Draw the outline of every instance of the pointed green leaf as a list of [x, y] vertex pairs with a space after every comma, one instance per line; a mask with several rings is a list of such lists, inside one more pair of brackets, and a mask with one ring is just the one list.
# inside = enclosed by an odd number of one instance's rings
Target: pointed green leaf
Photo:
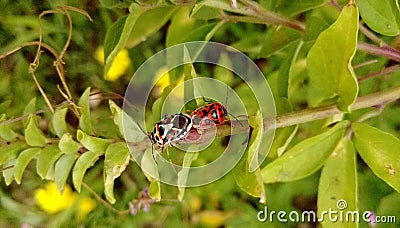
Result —
[[196, 27], [196, 21], [194, 18], [190, 18], [190, 8], [188, 7], [180, 7], [178, 11], [174, 14], [169, 25], [166, 38], [166, 46], [169, 47], [176, 44], [181, 43], [184, 39], [185, 36]]
[[245, 153], [242, 158], [233, 170], [234, 177], [237, 185], [244, 191], [248, 194], [252, 196], [260, 198], [260, 203], [264, 203], [266, 202], [266, 198], [264, 186], [262, 177], [260, 169], [256, 169], [254, 172], [250, 173], [249, 170], [250, 169], [248, 159], [249, 161], [248, 152], [245, 152]]
[[[36, 111], [36, 97], [32, 99], [31, 99], [29, 103], [26, 106], [24, 110], [23, 115], [26, 116], [30, 114], [34, 114]], [[23, 118], [23, 122], [25, 129], [28, 123], [28, 119], [26, 117], [24, 120]]]
[[99, 159], [99, 155], [93, 152], [89, 151], [88, 151], [79, 156], [79, 157], [76, 162], [72, 172], [72, 176], [73, 184], [75, 188], [78, 192], [80, 192], [83, 179], [87, 169], [94, 165], [97, 160]]
[[387, 0], [383, 1], [377, 0], [357, 0], [357, 4], [359, 8], [361, 17], [366, 24], [374, 31], [383, 35], [391, 36], [395, 36], [400, 34], [400, 11], [399, 4], [398, 0]]
[[[346, 138], [343, 138], [325, 163], [321, 173], [318, 192], [318, 215], [321, 215], [325, 211], [334, 210], [346, 213], [354, 211], [357, 211], [357, 180], [356, 175], [357, 171], [355, 150], [351, 141]], [[337, 227], [337, 222], [325, 218], [322, 222], [323, 227]], [[347, 222], [340, 225], [343, 227], [357, 227], [357, 223], [353, 222]]]
[[127, 46], [131, 48], [146, 40], [150, 35], [158, 31], [171, 17], [178, 8], [173, 6], [167, 6], [163, 6], [157, 7], [144, 12], [140, 16], [137, 21], [134, 25], [131, 33], [127, 42]]
[[[192, 162], [196, 160], [198, 157], [199, 153], [197, 152], [187, 152], [189, 153], [185, 153], [182, 166], [183, 167], [185, 167], [178, 172], [178, 177], [177, 182], [179, 194], [178, 192], [178, 200], [183, 200], [185, 191], [185, 187], [183, 186], [186, 186], [187, 180]], [[190, 147], [189, 147], [188, 151], [192, 151]]]
[[358, 152], [362, 158], [376, 175], [392, 187], [398, 192], [400, 192], [400, 140], [391, 134], [387, 133], [363, 123], [353, 123], [352, 128], [354, 131], [354, 136], [353, 140]]
[[90, 114], [89, 98], [90, 92], [90, 87], [86, 89], [80, 98], [78, 104], [80, 112], [79, 126], [81, 130], [88, 134], [91, 134], [92, 130], [92, 128]]
[[130, 161], [130, 153], [126, 143], [120, 142], [109, 145], [105, 153], [104, 168], [104, 193], [107, 199], [110, 203], [114, 204], [116, 200], [113, 193], [114, 180], [119, 177], [126, 168]]
[[11, 160], [7, 161], [4, 165], [4, 167], [12, 167], [7, 169], [2, 171], [2, 172], [6, 186], [9, 186], [12, 182], [14, 179], [14, 167], [16, 162], [16, 158], [12, 158]]
[[148, 190], [148, 194], [152, 199], [156, 201], [160, 201], [161, 199], [161, 189], [160, 182], [157, 180], [153, 180], [155, 181], [150, 182], [150, 185]]
[[77, 133], [77, 138], [80, 143], [87, 149], [100, 155], [104, 154], [104, 153], [109, 145], [111, 144], [111, 141], [112, 140], [95, 137], [88, 135], [84, 132], [80, 130], [78, 130]]
[[300, 40], [295, 40], [288, 45], [287, 49], [287, 53], [286, 57], [283, 61], [279, 70], [278, 83], [278, 92], [280, 97], [288, 97], [288, 92], [289, 80], [290, 72], [298, 57], [299, 51], [303, 44], [304, 43]]
[[124, 137], [127, 142], [142, 142], [144, 138], [148, 137], [145, 133], [132, 118], [117, 105], [111, 100], [109, 100], [109, 104], [111, 112], [113, 116], [113, 118], [114, 124], [118, 126], [120, 134]]
[[12, 102], [11, 100], [7, 100], [1, 103], [0, 104], [0, 114], [7, 113]]
[[234, 177], [237, 185], [244, 191], [248, 194], [252, 196], [260, 198], [260, 203], [266, 203], [266, 198], [265, 191], [263, 182], [258, 164], [259, 164], [258, 157], [258, 151], [260, 147], [263, 135], [263, 128], [259, 125], [261, 118], [261, 113], [258, 111], [255, 117], [251, 117], [249, 120], [250, 124], [253, 128], [249, 144], [246, 151], [239, 162], [233, 170]]
[[307, 139], [297, 144], [292, 148], [281, 156], [270, 163], [262, 169], [262, 176], [265, 183], [283, 182], [297, 180], [310, 175], [319, 169], [330, 155], [337, 145], [340, 140], [343, 136], [345, 129], [349, 123], [346, 121], [342, 121], [327, 131], [318, 135]]
[[18, 157], [15, 164], [14, 171], [14, 176], [17, 183], [19, 184], [21, 183], [22, 175], [30, 161], [34, 158], [34, 156], [40, 152], [41, 148], [33, 147], [35, 148], [29, 148], [21, 152]]
[[327, 29], [321, 33], [307, 55], [307, 69], [309, 74], [311, 87], [309, 99], [310, 105], [314, 107], [323, 104], [337, 102], [338, 107], [341, 111], [348, 112], [349, 106], [353, 104], [358, 94], [358, 86], [356, 77], [351, 66], [351, 62], [356, 50], [357, 43], [358, 21], [358, 10], [354, 4], [349, 4], [344, 7], [337, 20]]
[[28, 146], [25, 142], [21, 141], [15, 141], [17, 142], [5, 143], [3, 144], [2, 142], [0, 145], [0, 165], [5, 163], [11, 159], [16, 157], [17, 154], [24, 149], [28, 147]]
[[62, 153], [67, 153], [65, 154], [72, 153], [77, 153], [79, 148], [79, 143], [75, 141], [69, 133], [67, 133], [62, 136], [58, 145], [58, 146]]
[[156, 164], [152, 154], [153, 151], [152, 148], [147, 148], [144, 153], [141, 161], [141, 165], [140, 165], [143, 171], [143, 173], [149, 181], [150, 183], [149, 191], [148, 192], [150, 197], [158, 202], [161, 198], [161, 188], [159, 179], [159, 174], [157, 164]]
[[63, 108], [60, 108], [56, 109], [52, 119], [52, 124], [55, 132], [60, 139], [64, 134], [68, 132], [68, 127], [65, 119], [68, 109], [67, 107]]
[[16, 139], [18, 136], [18, 134], [13, 131], [10, 127], [10, 126], [5, 124], [3, 125], [2, 126], [2, 122], [7, 120], [6, 114], [0, 114], [0, 138], [2, 138], [8, 141], [12, 141]]
[[324, 4], [326, 4], [326, 1], [322, 0], [299, 0], [295, 1], [289, 0], [280, 0], [276, 6], [276, 11], [284, 15], [290, 16], [294, 16], [306, 11], [316, 8]]
[[62, 193], [64, 189], [66, 181], [73, 166], [75, 162], [75, 161], [78, 157], [78, 155], [74, 154], [63, 154], [55, 164], [55, 172], [54, 177], [56, 185], [61, 194]]
[[49, 145], [51, 146], [46, 146], [38, 155], [37, 153], [36, 160], [37, 172], [39, 176], [43, 179], [45, 179], [47, 174], [48, 174], [49, 170], [54, 164], [57, 160], [62, 154], [62, 153], [58, 147], [54, 145]]
[[[113, 29], [110, 28], [107, 32], [105, 40], [105, 58], [106, 58], [104, 70], [104, 78], [107, 79], [107, 74], [112, 65], [113, 61], [120, 51], [124, 48], [127, 41], [131, 33], [133, 28], [141, 14], [143, 13], [145, 9], [137, 4], [136, 3], [132, 3], [129, 8], [129, 15], [124, 19], [120, 19], [117, 24], [112, 27]], [[123, 28], [122, 26], [123, 23]]]
[[46, 139], [42, 132], [39, 128], [36, 121], [36, 117], [34, 114], [30, 114], [29, 116], [27, 125], [25, 129], [25, 139], [28, 145], [33, 146], [41, 147], [45, 145], [46, 143]]
[[292, 29], [287, 28], [278, 26], [278, 27], [273, 28], [272, 26], [270, 30], [269, 28], [264, 39], [263, 45], [259, 55], [261, 56], [259, 57], [269, 57], [274, 54], [290, 45], [294, 42], [296, 42], [296, 44], [301, 37], [301, 35], [300, 34]]

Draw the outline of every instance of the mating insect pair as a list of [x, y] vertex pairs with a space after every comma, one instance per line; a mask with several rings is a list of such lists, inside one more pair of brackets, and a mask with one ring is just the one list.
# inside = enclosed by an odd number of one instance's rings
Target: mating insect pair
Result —
[[165, 117], [160, 121], [155, 124], [153, 130], [150, 134], [150, 139], [152, 143], [157, 145], [163, 150], [164, 147], [174, 142], [181, 141], [189, 134], [190, 130], [195, 129], [206, 128], [212, 126], [217, 126], [222, 125], [225, 121], [228, 113], [225, 107], [219, 103], [215, 102], [211, 102], [206, 105], [200, 107], [196, 109], [189, 115], [180, 113]]

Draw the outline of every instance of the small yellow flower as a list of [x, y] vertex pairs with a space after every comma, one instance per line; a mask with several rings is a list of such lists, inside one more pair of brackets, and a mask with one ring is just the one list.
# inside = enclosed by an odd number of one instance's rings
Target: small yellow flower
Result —
[[96, 204], [95, 200], [91, 199], [92, 198], [85, 197], [78, 201], [78, 207], [77, 216], [80, 221], [86, 218], [87, 214], [93, 210], [95, 208]]
[[[156, 76], [154, 77], [155, 89], [153, 92], [154, 97], [159, 97], [165, 88], [171, 84], [170, 74], [169, 73], [166, 67], [162, 67], [164, 68], [160, 68], [156, 73]], [[176, 85], [178, 85], [184, 82], [184, 78], [183, 75], [182, 75], [177, 82]], [[174, 91], [179, 94], [176, 96], [180, 97], [183, 97], [183, 90], [181, 91]]]
[[[131, 63], [131, 59], [129, 57], [128, 50], [126, 49], [122, 49], [118, 54], [114, 60], [108, 72], [105, 79], [111, 81], [115, 81], [125, 74], [128, 68]], [[102, 46], [98, 47], [95, 53], [95, 59], [101, 63], [102, 64], [104, 64], [104, 48], [105, 47]]]
[[41, 208], [45, 211], [51, 214], [53, 214], [63, 210], [69, 207], [73, 204], [75, 200], [76, 194], [73, 193], [71, 189], [68, 185], [65, 186], [63, 194], [61, 195], [57, 188], [56, 184], [53, 182], [48, 182], [44, 187], [36, 190], [35, 191], [34, 195], [37, 202], [40, 208]]
[[79, 221], [81, 221], [86, 218], [87, 214], [95, 208], [96, 202], [92, 199], [88, 197], [83, 197], [79, 198], [77, 193], [71, 190], [71, 188], [69, 185], [65, 185], [64, 189], [63, 194], [60, 194], [55, 183], [53, 182], [47, 182], [44, 187], [39, 189], [35, 190], [34, 195], [37, 202], [40, 208], [46, 212], [50, 214], [54, 214], [70, 207], [77, 203], [76, 214]]

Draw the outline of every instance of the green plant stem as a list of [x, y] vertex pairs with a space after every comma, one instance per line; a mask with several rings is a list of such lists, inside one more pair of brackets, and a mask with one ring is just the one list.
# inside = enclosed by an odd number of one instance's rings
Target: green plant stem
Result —
[[[326, 118], [339, 114], [345, 114], [337, 108], [336, 104], [314, 108], [307, 109], [299, 111], [281, 115], [276, 117], [275, 122], [275, 128], [282, 128], [303, 123], [309, 122]], [[394, 87], [384, 91], [378, 92], [357, 98], [356, 102], [351, 106], [350, 110], [353, 111], [365, 108], [374, 107], [380, 107], [399, 99], [400, 99], [400, 86]], [[248, 132], [247, 121], [241, 120], [241, 124], [237, 121], [232, 121], [232, 127], [235, 131], [231, 132], [231, 126], [227, 125], [218, 126], [217, 136], [221, 137], [226, 136], [233, 134], [238, 133]], [[270, 119], [264, 119], [264, 125], [273, 127], [273, 121]], [[207, 130], [203, 133], [207, 134]]]

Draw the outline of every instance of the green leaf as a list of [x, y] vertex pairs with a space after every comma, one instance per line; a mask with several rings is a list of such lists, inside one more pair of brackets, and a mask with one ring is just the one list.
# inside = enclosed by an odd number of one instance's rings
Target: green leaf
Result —
[[193, 8], [191, 12], [190, 18], [196, 19], [199, 20], [209, 20], [217, 18], [221, 17], [220, 16], [220, 11], [217, 9], [211, 7], [205, 6], [200, 3], [201, 4], [196, 4]]
[[105, 7], [106, 8], [128, 8], [131, 3], [136, 2], [133, 0], [122, 0], [124, 1], [118, 0], [100, 0], [101, 6]]
[[10, 106], [12, 102], [11, 100], [7, 100], [1, 103], [0, 104], [0, 114], [7, 113], [9, 110]]
[[[351, 141], [346, 138], [343, 138], [329, 158], [327, 159], [321, 173], [318, 192], [318, 215], [321, 215], [325, 211], [334, 210], [346, 213], [353, 211], [357, 211], [357, 179], [356, 175], [357, 171], [355, 150]], [[322, 222], [323, 227], [337, 227], [337, 222], [329, 220], [325, 218]], [[341, 225], [343, 227], [357, 227], [357, 223], [347, 222]]]
[[109, 103], [111, 112], [113, 116], [113, 120], [116, 126], [117, 125], [118, 126], [120, 134], [125, 137], [127, 137], [124, 139], [128, 142], [142, 142], [147, 136], [143, 130], [138, 126], [137, 122], [136, 122], [117, 105], [112, 101], [110, 99]]
[[150, 182], [150, 185], [148, 190], [148, 194], [152, 199], [156, 201], [160, 201], [161, 199], [161, 189], [160, 182], [155, 180], [155, 181]]
[[85, 133], [90, 134], [92, 133], [92, 128], [90, 114], [89, 96], [90, 94], [90, 87], [88, 87], [84, 92], [80, 98], [78, 104], [80, 112], [79, 126], [81, 130], [83, 130]]
[[38, 175], [43, 179], [45, 179], [47, 174], [51, 168], [57, 160], [62, 154], [62, 153], [58, 147], [54, 145], [50, 145], [52, 146], [46, 146], [39, 154], [38, 153], [36, 158], [37, 162], [36, 161], [37, 171]]
[[306, 32], [304, 37], [304, 41], [306, 42], [309, 41], [316, 40], [320, 33], [329, 27], [329, 24], [321, 18], [319, 17], [314, 16], [310, 16], [306, 21]]
[[400, 11], [399, 4], [398, 0], [387, 0], [383, 1], [375, 0], [357, 0], [357, 4], [360, 11], [360, 14], [364, 22], [374, 31], [383, 35], [390, 36], [395, 36], [400, 34]]
[[149, 190], [148, 192], [150, 197], [158, 202], [161, 198], [161, 188], [159, 179], [159, 174], [157, 164], [156, 164], [152, 154], [153, 151], [152, 148], [147, 148], [144, 153], [141, 161], [141, 165], [140, 165], [143, 171], [143, 173], [149, 181], [150, 183]]
[[56, 185], [61, 194], [62, 193], [64, 189], [66, 181], [73, 166], [75, 162], [75, 161], [78, 157], [78, 155], [74, 154], [63, 154], [56, 163], [55, 166], [55, 173], [54, 177]]
[[249, 119], [250, 123], [253, 129], [249, 143], [246, 151], [239, 162], [233, 170], [233, 174], [237, 185], [244, 191], [248, 194], [252, 196], [260, 198], [260, 203], [266, 203], [266, 198], [265, 191], [260, 170], [258, 166], [259, 162], [257, 159], [258, 157], [258, 151], [261, 144], [262, 139], [263, 135], [263, 128], [259, 125], [261, 118], [261, 113], [258, 111], [255, 117]]
[[[29, 103], [26, 106], [24, 110], [23, 115], [26, 116], [30, 114], [34, 114], [36, 111], [36, 97], [32, 99], [31, 99]], [[29, 119], [23, 119], [23, 122], [25, 129], [29, 121], [27, 120]]]
[[[400, 216], [400, 210], [398, 210], [398, 205], [400, 205], [400, 195], [396, 192], [394, 192], [382, 198], [380, 198], [380, 203], [376, 211], [376, 215], [388, 215], [393, 216], [397, 219], [394, 221], [395, 220], [391, 221], [394, 223], [389, 222], [385, 224], [381, 223], [380, 225], [385, 225], [383, 226], [377, 226], [380, 227], [395, 227], [400, 225], [400, 221], [397, 220]], [[389, 219], [389, 216], [385, 218]]]
[[260, 203], [265, 203], [266, 201], [265, 189], [264, 188], [262, 177], [260, 169], [256, 169], [254, 172], [250, 173], [249, 170], [250, 169], [248, 159], [249, 159], [248, 155], [250, 155], [246, 151], [242, 158], [233, 170], [234, 177], [237, 185], [244, 191], [248, 194], [252, 196], [260, 198]]
[[310, 105], [314, 107], [324, 104], [337, 102], [338, 107], [341, 111], [348, 112], [350, 107], [354, 102], [358, 93], [358, 86], [356, 77], [351, 66], [351, 62], [356, 50], [357, 43], [358, 21], [358, 12], [355, 4], [350, 4], [344, 7], [337, 20], [327, 29], [321, 33], [307, 55], [307, 69], [309, 74], [311, 86], [309, 100]]
[[28, 145], [32, 146], [36, 146], [41, 147], [45, 145], [46, 145], [46, 138], [43, 134], [43, 133], [39, 128], [36, 121], [36, 117], [34, 114], [30, 114], [29, 116], [27, 125], [25, 129], [25, 139]]
[[[121, 18], [118, 22], [107, 31], [106, 38], [104, 43], [105, 53], [105, 58], [106, 58], [104, 70], [104, 78], [107, 79], [107, 74], [112, 65], [113, 61], [120, 51], [124, 48], [127, 41], [137, 20], [144, 11], [144, 8], [135, 3], [132, 3], [129, 8], [130, 14], [124, 19]], [[123, 23], [123, 28], [122, 26]]]
[[298, 128], [298, 125], [294, 125], [292, 126], [286, 127], [284, 128], [276, 129], [274, 140], [270, 150], [269, 154], [274, 154], [278, 157], [282, 155], [286, 150], [287, 147], [297, 132]]
[[78, 160], [76, 162], [72, 172], [72, 178], [75, 189], [79, 192], [80, 192], [82, 183], [83, 182], [83, 178], [85, 174], [87, 169], [94, 165], [97, 160], [99, 159], [99, 155], [98, 154], [91, 151], [88, 151], [79, 156]]
[[5, 163], [9, 161], [11, 159], [16, 157], [19, 152], [28, 147], [25, 142], [19, 141], [15, 141], [17, 142], [13, 142], [5, 144], [6, 145], [1, 144], [0, 147], [0, 165]]
[[352, 128], [354, 132], [354, 136], [353, 140], [357, 150], [361, 157], [368, 165], [375, 174], [398, 192], [400, 192], [400, 140], [392, 135], [363, 123], [353, 123]]
[[104, 42], [104, 60], [106, 60], [107, 56], [111, 53], [118, 43], [121, 36], [122, 32], [124, 28], [125, 23], [128, 16], [122, 16], [124, 17], [120, 17], [117, 21], [113, 23], [107, 31]]
[[77, 153], [79, 148], [79, 143], [75, 141], [69, 133], [67, 133], [62, 136], [58, 145], [58, 146], [62, 153], [67, 153], [65, 154], [72, 153]]
[[[109, 104], [110, 110], [113, 116], [113, 120], [115, 124], [116, 125], [118, 126], [121, 136], [125, 135], [124, 134], [123, 118], [128, 118], [128, 116], [124, 113], [120, 107], [111, 100], [109, 100]], [[124, 117], [122, 116], [125, 115]]]
[[34, 156], [40, 152], [41, 148], [33, 147], [35, 148], [30, 148], [26, 149], [20, 153], [16, 161], [14, 169], [14, 176], [17, 183], [19, 184], [21, 183], [22, 175], [30, 161], [32, 160]]
[[[11, 141], [15, 140], [18, 136], [18, 134], [13, 131], [10, 127], [9, 125], [2, 123], [7, 120], [7, 118], [6, 114], [2, 113], [4, 114], [0, 114], [0, 138], [2, 138], [6, 140], [7, 141]], [[1, 107], [1, 103], [0, 105]]]
[[80, 143], [87, 149], [100, 155], [104, 154], [104, 153], [109, 145], [111, 144], [111, 141], [107, 139], [99, 138], [88, 135], [83, 132], [84, 131], [78, 130], [77, 133], [77, 138]]
[[299, 38], [301, 38], [301, 35], [297, 32], [291, 29], [284, 27], [270, 27], [272, 28], [268, 30], [264, 39], [263, 46], [260, 52], [260, 57], [264, 57], [267, 58], [288, 46], [293, 42], [298, 42]]
[[300, 13], [316, 8], [325, 4], [326, 4], [326, 0], [299, 0], [295, 1], [291, 0], [281, 0], [277, 2], [276, 11], [282, 14], [289, 16], [294, 16]]
[[166, 37], [166, 46], [169, 47], [182, 42], [182, 41], [186, 39], [184, 37], [191, 31], [196, 28], [196, 21], [194, 18], [190, 18], [190, 8], [188, 7], [180, 7], [180, 8], [173, 16], [169, 25]]
[[162, 6], [143, 12], [137, 20], [133, 27], [133, 28], [126, 45], [130, 48], [134, 47], [140, 43], [144, 41], [152, 34], [158, 31], [171, 17], [175, 13], [178, 8], [173, 6]]
[[280, 157], [270, 163], [262, 169], [262, 175], [264, 183], [284, 182], [297, 180], [309, 176], [319, 169], [330, 155], [340, 140], [343, 136], [345, 129], [348, 125], [348, 121], [342, 121], [330, 129], [325, 132], [302, 141], [286, 152]]
[[126, 143], [120, 142], [109, 145], [105, 153], [104, 168], [104, 193], [107, 199], [110, 203], [114, 204], [116, 200], [113, 193], [114, 180], [119, 177], [126, 168], [130, 161], [130, 153]]
[[68, 132], [68, 127], [66, 121], [66, 116], [68, 109], [67, 107], [63, 107], [65, 108], [60, 108], [56, 109], [52, 119], [52, 124], [55, 132], [60, 139], [64, 134]]
[[12, 182], [14, 179], [14, 168], [16, 161], [15, 157], [5, 163], [4, 166], [5, 167], [12, 167], [7, 169], [2, 171], [2, 172], [6, 186], [9, 186]]
[[287, 49], [288, 49], [286, 57], [283, 61], [279, 70], [278, 83], [278, 92], [280, 97], [288, 97], [289, 76], [292, 68], [296, 62], [299, 52], [300, 48], [302, 47], [303, 43], [301, 40], [295, 40], [288, 45]]
[[[186, 152], [184, 156], [182, 167], [185, 167], [180, 171], [178, 173], [178, 177], [177, 182], [179, 194], [178, 192], [178, 199], [179, 201], [183, 200], [185, 191], [185, 187], [183, 186], [186, 186], [187, 180], [192, 162], [196, 160], [198, 158], [199, 152]], [[191, 151], [192, 151], [190, 147], [188, 150]]]

